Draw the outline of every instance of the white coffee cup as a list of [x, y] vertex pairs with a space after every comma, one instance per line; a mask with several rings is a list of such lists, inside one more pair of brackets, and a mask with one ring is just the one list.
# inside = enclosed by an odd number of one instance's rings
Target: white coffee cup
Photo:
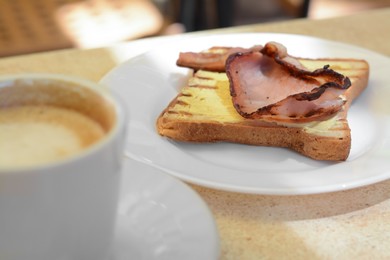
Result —
[[[0, 162], [0, 259], [51, 259], [103, 259], [107, 257], [113, 236], [119, 191], [121, 162], [126, 129], [126, 115], [122, 103], [107, 90], [95, 83], [80, 79], [66, 76], [46, 74], [26, 74], [0, 77], [0, 110], [5, 111], [13, 106], [17, 109], [23, 109], [29, 113], [38, 107], [44, 112], [50, 111], [46, 107], [55, 106], [86, 114], [104, 128], [103, 136], [79, 151], [72, 151], [63, 158], [49, 158], [53, 153], [48, 146], [49, 141], [63, 140], [63, 138], [52, 138], [51, 126], [35, 138], [26, 136], [26, 143], [40, 138], [41, 141], [32, 142], [33, 152], [27, 152], [30, 147], [19, 149], [20, 145], [11, 149], [3, 151], [3, 158], [11, 157]], [[9, 140], [22, 141], [23, 130], [28, 129], [27, 135], [40, 130], [46, 119], [39, 119], [40, 124], [34, 125], [35, 116], [26, 115], [19, 127], [11, 124], [19, 115], [22, 119], [24, 113], [7, 111], [2, 119], [0, 115], [0, 156], [2, 143], [12, 147], [14, 143], [9, 144]], [[10, 119], [7, 112], [18, 114]], [[21, 108], [23, 106], [33, 106], [32, 110]], [[71, 138], [63, 143], [67, 145], [73, 142]], [[11, 129], [15, 129], [16, 137], [12, 137]], [[30, 161], [22, 156], [38, 158]], [[51, 116], [57, 121], [62, 116]], [[9, 126], [1, 120], [11, 122]], [[79, 124], [66, 122], [73, 126]], [[80, 133], [84, 127], [80, 127]], [[4, 136], [1, 140], [2, 131]]]

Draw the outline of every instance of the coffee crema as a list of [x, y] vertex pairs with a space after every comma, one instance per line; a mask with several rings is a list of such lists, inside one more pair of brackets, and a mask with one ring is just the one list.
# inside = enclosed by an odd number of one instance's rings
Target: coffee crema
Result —
[[76, 111], [62, 108], [47, 106], [20, 106], [0, 110], [0, 165], [4, 167], [23, 166], [32, 166], [58, 160], [79, 152], [102, 138], [105, 134], [104, 129], [96, 122], [82, 114]]
[[37, 80], [27, 82], [19, 81], [10, 86], [0, 88], [0, 168], [16, 168], [42, 165], [52, 162], [58, 161], [77, 154], [105, 137], [115, 123], [114, 107], [104, 98], [90, 89], [68, 82], [59, 81], [57, 82]]

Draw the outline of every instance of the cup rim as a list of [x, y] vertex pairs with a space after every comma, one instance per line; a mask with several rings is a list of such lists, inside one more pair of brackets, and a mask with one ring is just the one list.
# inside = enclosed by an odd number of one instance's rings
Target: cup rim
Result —
[[117, 118], [114, 125], [101, 139], [89, 146], [76, 153], [60, 159], [36, 165], [28, 166], [6, 167], [0, 167], [0, 175], [11, 173], [13, 174], [24, 173], [31, 171], [41, 170], [45, 170], [72, 163], [82, 160], [108, 145], [117, 135], [121, 133], [121, 130], [126, 131], [126, 124], [128, 117], [127, 109], [125, 107], [125, 103], [118, 95], [101, 84], [84, 78], [62, 74], [48, 73], [19, 73], [21, 74], [0, 75], [0, 88], [6, 87], [5, 83], [14, 80], [33, 79], [54, 80], [72, 83], [84, 88], [91, 90], [102, 97], [114, 107], [115, 114]]

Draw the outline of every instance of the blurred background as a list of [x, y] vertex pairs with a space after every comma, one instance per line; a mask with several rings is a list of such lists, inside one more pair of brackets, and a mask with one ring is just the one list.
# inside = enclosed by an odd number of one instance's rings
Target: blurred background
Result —
[[302, 18], [319, 19], [352, 14], [371, 9], [390, 7], [390, 0], [0, 0], [0, 57], [71, 48], [94, 48], [120, 42], [154, 36], [177, 34], [208, 29]]

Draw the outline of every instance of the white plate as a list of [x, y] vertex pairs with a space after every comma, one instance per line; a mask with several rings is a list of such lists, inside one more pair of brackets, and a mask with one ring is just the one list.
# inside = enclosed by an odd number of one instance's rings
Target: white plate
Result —
[[143, 259], [151, 260], [156, 259], [162, 260], [187, 259], [205, 259], [214, 260], [219, 258], [219, 238], [214, 220], [209, 210], [204, 202], [195, 192], [182, 182], [150, 166], [129, 159], [125, 162], [123, 173], [122, 188], [118, 213], [118, 220], [114, 244], [113, 253], [110, 259], [114, 260]]
[[[390, 59], [375, 52], [349, 45], [305, 36], [282, 34], [259, 33], [250, 34], [220, 35], [187, 39], [182, 42], [176, 40], [168, 46], [156, 46], [154, 50], [130, 60], [115, 68], [102, 79], [102, 83], [119, 93], [127, 102], [130, 113], [131, 122], [129, 126], [130, 138], [127, 144], [127, 154], [137, 160], [165, 171], [188, 182], [213, 188], [240, 192], [264, 194], [308, 194], [343, 190], [370, 184], [390, 178], [390, 106], [388, 102], [390, 98], [390, 79], [389, 75]], [[352, 149], [347, 162], [337, 163], [314, 161], [287, 149], [251, 146], [225, 143], [213, 144], [187, 144], [171, 141], [158, 135], [155, 128], [155, 121], [161, 112], [175, 96], [190, 74], [190, 70], [175, 66], [179, 51], [199, 51], [217, 45], [250, 47], [255, 44], [263, 44], [269, 41], [277, 41], [287, 46], [289, 53], [296, 56], [313, 58], [324, 57], [364, 58], [370, 63], [371, 71], [368, 89], [356, 100], [349, 112], [348, 118], [352, 132]]]

